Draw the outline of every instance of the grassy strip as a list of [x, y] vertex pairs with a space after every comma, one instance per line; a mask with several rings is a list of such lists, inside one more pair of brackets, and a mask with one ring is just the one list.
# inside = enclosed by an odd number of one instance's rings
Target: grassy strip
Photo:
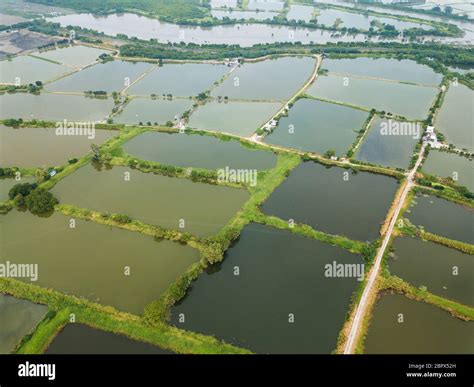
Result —
[[468, 254], [474, 255], [474, 245], [455, 240], [454, 240], [437, 235], [421, 230], [417, 230], [417, 234], [420, 238], [452, 248]]
[[48, 58], [35, 55], [31, 54], [27, 55], [29, 56], [36, 59], [41, 60], [58, 65], [62, 65], [62, 63], [52, 60]]
[[24, 353], [39, 353], [43, 351], [46, 343], [51, 340], [51, 335], [55, 333], [57, 327], [67, 312], [73, 313], [77, 322], [110, 332], [124, 335], [130, 338], [148, 343], [178, 353], [213, 354], [230, 354], [249, 353], [249, 351], [224, 343], [212, 337], [181, 330], [162, 323], [151, 326], [147, 325], [140, 317], [119, 311], [109, 306], [105, 306], [72, 296], [66, 295], [54, 290], [41, 288], [37, 286], [12, 279], [1, 278], [0, 283], [0, 293], [8, 294], [21, 299], [26, 299], [32, 302], [48, 305], [51, 310], [59, 312], [59, 317], [45, 326], [39, 327], [37, 339], [33, 334], [31, 345], [25, 342], [20, 349]]
[[366, 244], [359, 241], [352, 240], [343, 236], [327, 234], [323, 232], [315, 230], [310, 225], [296, 223], [291, 227], [288, 222], [274, 216], [268, 216], [259, 211], [258, 216], [253, 217], [251, 221], [284, 230], [303, 236], [343, 248], [355, 254], [359, 254], [363, 253], [366, 246]]
[[414, 300], [421, 301], [434, 305], [442, 309], [447, 311], [454, 316], [463, 320], [468, 321], [474, 320], [474, 308], [459, 303], [433, 294], [426, 290], [418, 289], [399, 278], [395, 276], [389, 276], [387, 277], [380, 277], [380, 290], [386, 290], [391, 289], [403, 294], [409, 298]]
[[356, 105], [345, 102], [338, 101], [315, 96], [307, 94], [302, 95], [304, 98], [318, 100], [323, 102], [330, 103], [342, 106], [348, 107], [353, 109], [362, 111], [370, 113], [372, 109], [371, 109]]
[[236, 214], [220, 231], [217, 235], [200, 240], [201, 246], [201, 260], [193, 265], [165, 291], [159, 299], [152, 302], [145, 307], [144, 320], [151, 325], [158, 325], [169, 320], [171, 313], [171, 309], [174, 304], [185, 296], [187, 290], [193, 281], [211, 264], [219, 262], [224, 259], [224, 252], [230, 247], [231, 243], [237, 239], [245, 225], [252, 221], [260, 212], [259, 207], [268, 197], [279, 184], [284, 180], [291, 170], [300, 163], [300, 157], [292, 154], [279, 154], [276, 167], [269, 171], [263, 171], [259, 173], [258, 179], [258, 183], [256, 187], [250, 187], [251, 196], [240, 210]]
[[49, 310], [45, 317], [36, 328], [32, 334], [25, 336], [20, 344], [14, 353], [21, 354], [39, 354], [44, 353], [61, 329], [68, 323], [70, 316], [70, 310], [67, 308], [58, 312]]
[[433, 195], [440, 198], [457, 203], [457, 204], [472, 208], [474, 208], [474, 201], [467, 198], [455, 190], [451, 188], [447, 187], [441, 190], [439, 189], [429, 188], [422, 186], [417, 186], [413, 188], [414, 193], [419, 193], [429, 195]]
[[244, 189], [245, 189], [247, 184], [238, 182], [228, 182], [224, 180], [219, 180], [217, 171], [198, 168], [190, 168], [176, 167], [172, 165], [167, 165], [151, 161], [147, 161], [139, 159], [127, 154], [121, 157], [114, 157], [108, 161], [109, 164], [119, 166], [124, 166], [139, 170], [144, 173], [151, 173], [178, 178], [188, 178], [195, 182], [200, 182], [209, 184], [220, 185]]
[[174, 230], [163, 228], [159, 226], [150, 225], [137, 220], [133, 220], [126, 215], [120, 214], [112, 214], [80, 208], [73, 205], [65, 204], [58, 204], [54, 209], [65, 215], [81, 219], [95, 222], [104, 225], [112, 226], [131, 231], [139, 232], [143, 234], [176, 242], [184, 243], [194, 248], [201, 248], [198, 239], [189, 233], [184, 233]]

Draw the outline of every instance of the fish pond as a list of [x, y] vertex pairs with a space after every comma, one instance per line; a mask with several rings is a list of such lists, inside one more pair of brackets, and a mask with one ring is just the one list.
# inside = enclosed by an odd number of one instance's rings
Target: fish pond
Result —
[[329, 353], [336, 348], [338, 334], [343, 325], [351, 297], [359, 283], [356, 278], [326, 276], [326, 265], [336, 262], [354, 265], [362, 263], [360, 257], [340, 248], [270, 227], [251, 223], [244, 228], [238, 242], [231, 247], [222, 263], [211, 267], [194, 282], [184, 299], [172, 309], [172, 321], [177, 327], [210, 335], [257, 353]]

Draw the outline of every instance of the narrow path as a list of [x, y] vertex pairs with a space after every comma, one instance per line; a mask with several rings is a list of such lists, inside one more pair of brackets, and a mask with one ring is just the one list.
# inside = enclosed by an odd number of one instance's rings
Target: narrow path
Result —
[[393, 213], [389, 226], [378, 251], [366, 285], [356, 310], [351, 326], [350, 330], [344, 349], [344, 354], [348, 354], [353, 353], [367, 307], [367, 302], [372, 291], [380, 270], [381, 262], [388, 244], [396, 222], [408, 194], [414, 184], [414, 176], [422, 161], [426, 146], [427, 144], [423, 143], [416, 163], [412, 170], [408, 173], [406, 183], [397, 205]]
[[137, 78], [127, 86], [120, 92], [121, 95], [125, 95], [128, 89], [145, 77], [150, 73], [156, 68], [158, 67], [157, 65], [153, 65]]
[[[313, 83], [317, 76], [317, 73], [321, 63], [322, 59], [320, 55], [316, 55], [316, 62], [314, 70], [307, 82], [285, 103], [283, 105], [270, 119], [263, 124], [260, 128], [262, 128], [266, 126], [270, 123], [278, 116], [285, 111], [288, 105], [294, 102], [298, 97], [300, 95]], [[259, 136], [255, 133], [247, 139], [260, 143]]]

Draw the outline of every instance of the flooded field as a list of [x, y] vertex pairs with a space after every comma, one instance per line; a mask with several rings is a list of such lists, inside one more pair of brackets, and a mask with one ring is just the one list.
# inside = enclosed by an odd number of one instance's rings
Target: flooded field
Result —
[[271, 11], [279, 11], [283, 10], [284, 4], [284, 2], [279, 0], [249, 0], [248, 5], [248, 9]]
[[48, 91], [73, 92], [78, 92], [93, 91], [120, 92], [135, 81], [140, 75], [153, 68], [153, 64], [142, 62], [116, 61], [101, 63], [95, 65], [57, 81], [47, 85], [45, 88]]
[[[82, 297], [137, 314], [141, 314], [145, 305], [159, 298], [162, 292], [193, 263], [199, 261], [199, 251], [167, 240], [159, 241], [139, 233], [101, 225], [76, 219], [75, 228], [70, 227], [71, 217], [56, 213], [47, 218], [37, 217], [28, 212], [22, 213], [15, 210], [8, 214], [0, 217], [0, 231], [4, 240], [0, 254], [0, 262], [5, 263], [8, 259], [11, 263], [38, 264], [38, 277], [36, 282], [30, 282], [29, 278], [21, 279], [26, 282]], [[130, 271], [126, 274], [128, 266]]]
[[224, 75], [230, 71], [230, 68], [222, 64], [220, 65], [193, 63], [185, 63], [183, 64], [166, 64], [161, 67], [156, 68], [142, 79], [133, 85], [128, 89], [128, 93], [132, 95], [147, 95], [156, 94], [159, 96], [165, 94], [170, 94], [174, 96], [196, 96], [212, 87], [214, 82], [219, 81]]
[[215, 97], [220, 96], [227, 96], [234, 99], [265, 100], [287, 100], [308, 81], [314, 69], [315, 63], [315, 59], [310, 57], [284, 57], [282, 58], [274, 59], [251, 63], [246, 63], [239, 67], [220, 85], [212, 91], [211, 95]]
[[131, 339], [125, 336], [95, 329], [83, 324], [67, 324], [54, 339], [46, 351], [45, 354], [172, 354], [170, 352], [149, 344]]
[[272, 11], [258, 11], [260, 12], [246, 10], [248, 11], [224, 10], [212, 10], [211, 12], [212, 16], [221, 19], [227, 18], [236, 20], [245, 19], [265, 20], [272, 19], [279, 14]]
[[474, 151], [474, 143], [473, 139], [474, 125], [474, 115], [473, 108], [474, 92], [464, 85], [460, 84], [457, 86], [451, 85], [447, 93], [444, 98], [443, 104], [436, 119], [435, 126], [437, 130], [444, 134], [448, 143], [453, 144], [459, 148], [464, 148], [472, 152]]
[[[368, 132], [357, 150], [355, 158], [360, 161], [390, 167], [406, 169], [409, 165], [412, 156], [417, 142], [421, 139], [422, 129], [420, 124], [417, 130], [403, 132], [398, 130], [403, 124], [407, 124], [407, 129], [415, 128], [415, 123], [403, 123], [393, 120], [382, 119], [377, 117], [373, 121]], [[398, 129], [392, 133], [389, 128]]]
[[306, 22], [308, 22], [313, 18], [312, 16], [314, 12], [314, 8], [310, 6], [291, 4], [289, 8], [289, 10], [286, 16], [287, 20], [302, 20]]
[[127, 124], [138, 124], [141, 122], [144, 124], [148, 122], [155, 124], [155, 123], [163, 125], [169, 121], [173, 121], [176, 117], [180, 117], [187, 110], [191, 109], [193, 102], [188, 99], [174, 99], [170, 100], [166, 99], [154, 99], [137, 97], [132, 99], [126, 106], [122, 112], [115, 116], [113, 118], [115, 122]]
[[411, 60], [401, 60], [381, 58], [358, 57], [349, 59], [325, 59], [322, 64], [322, 68], [334, 73], [347, 74], [364, 77], [379, 78], [397, 81], [416, 83], [427, 85], [438, 86], [442, 79], [441, 73], [436, 73], [428, 66], [419, 64]]
[[0, 341], [0, 354], [7, 354], [12, 352], [21, 341], [24, 336], [32, 332], [37, 325], [43, 318], [47, 312], [47, 307], [42, 305], [35, 304], [24, 300], [14, 298], [6, 295], [0, 294], [0, 314], [1, 318]]
[[296, 222], [308, 224], [317, 230], [331, 234], [344, 235], [355, 240], [374, 240], [378, 238], [380, 229], [398, 186], [395, 179], [384, 176], [361, 172], [353, 174], [348, 170], [336, 167], [328, 168], [322, 165], [311, 162], [306, 162], [299, 166], [291, 172], [289, 177], [277, 188], [263, 205], [262, 209], [266, 214], [277, 216], [285, 220], [292, 219]]
[[404, 116], [411, 119], [423, 119], [428, 115], [428, 111], [435, 98], [438, 91], [435, 87], [423, 87], [385, 81], [328, 75], [326, 76], [320, 76], [316, 81], [308, 90], [308, 94], [318, 97], [335, 101], [360, 106], [369, 109], [374, 108], [378, 110]]
[[58, 62], [65, 65], [76, 68], [81, 68], [97, 61], [100, 55], [105, 53], [108, 54], [112, 52], [101, 49], [79, 45], [75, 45], [64, 48], [57, 48], [57, 49], [34, 53], [35, 56]]
[[337, 23], [339, 28], [345, 27], [348, 28], [356, 28], [364, 30], [369, 30], [371, 27], [371, 22], [377, 21], [381, 23], [394, 26], [397, 30], [402, 31], [411, 28], [420, 28], [426, 30], [432, 29], [432, 27], [425, 24], [399, 20], [397, 19], [370, 15], [368, 16], [362, 14], [342, 11], [328, 8], [330, 9], [318, 9], [319, 14], [316, 17], [317, 23], [326, 26], [331, 27]]
[[[421, 354], [434, 353], [467, 353], [472, 354], [474, 350], [474, 323], [463, 321], [452, 316], [447, 312], [435, 306], [409, 299], [399, 294], [385, 294], [377, 301], [365, 345], [365, 352], [371, 354], [408, 354], [417, 353]], [[403, 315], [403, 323], [398, 322], [401, 314]]]
[[124, 34], [146, 40], [156, 39], [160, 42], [207, 44], [234, 44], [247, 47], [257, 44], [283, 42], [322, 43], [343, 41], [348, 42], [366, 41], [366, 34], [334, 36], [332, 31], [267, 25], [263, 24], [245, 24], [208, 27], [183, 26], [159, 21], [155, 19], [128, 13], [122, 14], [113, 14], [106, 16], [97, 16], [90, 14], [79, 14], [60, 16], [46, 19], [59, 24], [65, 27], [69, 25], [93, 29], [111, 36], [117, 36], [117, 34]]
[[191, 116], [187, 127], [195, 129], [200, 129], [218, 131], [229, 133], [241, 136], [249, 136], [270, 119], [281, 108], [282, 104], [275, 102], [220, 102], [214, 101], [199, 107]]
[[394, 244], [395, 254], [389, 261], [389, 269], [391, 274], [401, 278], [415, 287], [426, 286], [428, 291], [439, 296], [454, 300], [466, 305], [474, 306], [474, 261], [472, 256], [436, 243], [424, 241], [420, 239], [408, 237], [395, 238]]
[[454, 181], [459, 185], [467, 187], [472, 192], [474, 192], [474, 174], [473, 170], [474, 166], [474, 161], [466, 157], [453, 153], [430, 150], [429, 155], [425, 161], [422, 168], [426, 173], [443, 177], [449, 177], [456, 180]]
[[[62, 180], [54, 187], [53, 192], [62, 203], [74, 204], [80, 207], [95, 210], [126, 214], [133, 218], [148, 223], [195, 234], [199, 236], [207, 236], [218, 232], [232, 217], [240, 208], [249, 196], [246, 190], [194, 182], [183, 178], [174, 178], [148, 173], [144, 173], [124, 167], [104, 168], [100, 171], [89, 165]], [[182, 220], [184, 220], [184, 228], [178, 228]]]
[[14, 129], [0, 125], [0, 166], [30, 167], [57, 166], [67, 164], [69, 159], [82, 157], [90, 152], [90, 148], [91, 144], [101, 145], [108, 139], [118, 135], [118, 132], [113, 130], [95, 130], [93, 138], [89, 138], [89, 134], [83, 135], [57, 135], [57, 128], [28, 128]]
[[321, 101], [309, 99], [299, 99], [290, 110], [288, 116], [280, 119], [278, 125], [270, 135], [266, 138], [266, 142], [282, 146], [294, 148], [299, 150], [315, 152], [322, 154], [329, 150], [335, 150], [337, 156], [341, 156], [345, 154], [351, 146], [357, 136], [357, 132], [361, 130], [368, 115], [366, 112], [339, 105], [327, 103]]
[[128, 141], [123, 147], [126, 152], [141, 159], [154, 161], [164, 164], [185, 167], [195, 167], [209, 169], [218, 169], [228, 167], [235, 169], [271, 169], [276, 163], [276, 156], [273, 152], [252, 150], [243, 146], [236, 140], [223, 141], [211, 136], [184, 134], [172, 134], [153, 132], [147, 132]]
[[8, 94], [0, 95], [0, 119], [11, 118], [36, 119], [40, 120], [59, 121], [66, 119], [69, 121], [86, 121], [93, 122], [105, 120], [111, 112], [114, 105], [112, 98], [105, 99], [91, 98], [87, 98], [81, 95], [66, 95], [46, 93], [42, 93], [38, 95], [18, 93], [19, 94]]
[[73, 70], [64, 66], [46, 61], [34, 58], [30, 56], [20, 56], [9, 60], [7, 59], [0, 61], [0, 83], [15, 84], [21, 84], [23, 85], [33, 83], [37, 81], [45, 82], [59, 77], [72, 71]]
[[[266, 226], [251, 224], [245, 227], [238, 242], [226, 253], [226, 257], [221, 264], [210, 268], [195, 281], [184, 300], [173, 308], [172, 321], [177, 327], [210, 335], [258, 353], [329, 353], [335, 349], [339, 331], [342, 327], [351, 296], [359, 284], [356, 278], [337, 278], [325, 276], [325, 265], [336, 261], [354, 265], [362, 262], [358, 256], [336, 247]], [[183, 313], [185, 323], [178, 322]], [[237, 267], [240, 273], [235, 275]], [[295, 322], [290, 322], [293, 315]]]
[[452, 239], [468, 243], [474, 244], [474, 209], [457, 204], [434, 196], [422, 195], [417, 195], [411, 206], [410, 213], [405, 215], [413, 224], [419, 227], [423, 227], [426, 231]]

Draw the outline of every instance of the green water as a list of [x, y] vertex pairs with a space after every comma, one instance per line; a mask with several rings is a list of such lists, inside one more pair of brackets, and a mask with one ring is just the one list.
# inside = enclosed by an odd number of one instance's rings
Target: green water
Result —
[[95, 91], [120, 92], [135, 81], [141, 75], [153, 67], [153, 64], [141, 62], [119, 61], [117, 60], [104, 63], [99, 63], [69, 76], [47, 85], [45, 88], [48, 91], [73, 92]]
[[0, 202], [4, 201], [9, 199], [8, 194], [10, 190], [14, 185], [18, 184], [31, 183], [35, 183], [36, 179], [33, 177], [21, 177], [18, 181], [14, 178], [0, 178]]
[[359, 110], [349, 108], [342, 106], [309, 99], [299, 99], [290, 110], [288, 116], [281, 118], [278, 125], [272, 133], [265, 139], [269, 143], [294, 148], [305, 151], [310, 151], [319, 153], [323, 153], [329, 150], [335, 150], [337, 155], [341, 156], [345, 154], [355, 140], [358, 131], [362, 129], [363, 124], [367, 117], [367, 113]]
[[423, 84], [428, 85], [438, 86], [442, 79], [442, 75], [433, 71], [430, 67], [419, 64], [412, 60], [401, 60], [381, 58], [376, 58], [358, 57], [360, 58], [342, 59], [324, 59], [321, 67], [335, 73], [349, 74], [359, 76], [363, 76]]
[[211, 95], [216, 97], [219, 96], [237, 99], [264, 100], [288, 100], [297, 91], [301, 88], [310, 77], [315, 65], [315, 59], [310, 57], [284, 57], [282, 58], [266, 60], [253, 63], [245, 63], [232, 72], [228, 78], [220, 85], [212, 91]]
[[28, 167], [57, 166], [67, 164], [68, 160], [72, 158], [79, 158], [89, 153], [91, 144], [101, 145], [108, 139], [118, 135], [118, 131], [108, 130], [95, 130], [94, 138], [89, 139], [87, 135], [56, 135], [56, 128], [28, 128], [14, 129], [0, 125], [0, 165], [5, 166]]
[[[383, 223], [398, 186], [397, 180], [385, 176], [360, 172], [352, 175], [349, 170], [336, 167], [329, 168], [313, 162], [305, 162], [292, 171], [287, 179], [277, 188], [263, 205], [262, 210], [269, 215], [274, 215], [286, 220], [292, 219], [296, 222], [308, 224], [317, 230], [332, 234], [344, 235], [350, 238], [358, 240], [374, 240], [378, 238], [381, 225]], [[349, 178], [345, 180], [347, 172]]]
[[18, 76], [19, 84], [27, 84], [39, 81], [44, 82], [56, 78], [73, 70], [66, 67], [28, 56], [20, 56], [10, 60], [4, 60], [0, 61], [0, 83], [18, 84], [17, 79]]
[[[428, 111], [437, 94], [437, 88], [431, 87], [423, 87], [385, 81], [346, 77], [331, 75], [318, 77], [314, 84], [308, 90], [308, 94], [318, 97], [359, 106], [369, 109], [374, 108], [378, 110], [404, 116], [411, 119], [423, 119], [428, 115]], [[348, 83], [344, 83], [347, 79]]]
[[85, 325], [79, 324], [68, 324], [58, 334], [45, 352], [47, 354], [172, 354], [170, 352], [143, 342], [133, 340], [125, 336], [95, 329]]
[[[172, 311], [172, 321], [177, 327], [210, 335], [258, 353], [329, 353], [335, 349], [338, 335], [342, 327], [352, 294], [358, 286], [357, 278], [337, 278], [325, 276], [325, 265], [334, 261], [339, 263], [358, 264], [362, 262], [358, 256], [336, 247], [284, 231], [256, 224], [250, 224], [244, 228], [239, 240], [227, 253], [223, 262], [210, 268], [195, 281], [187, 295]], [[289, 322], [289, 314], [294, 314], [294, 323]], [[182, 312], [185, 318], [185, 323], [179, 321]], [[240, 275], [235, 275], [237, 267]]]
[[43, 93], [39, 95], [18, 93], [0, 95], [0, 119], [11, 118], [36, 119], [40, 120], [59, 121], [66, 119], [72, 121], [99, 121], [103, 120], [110, 114], [113, 107], [113, 102], [112, 98], [105, 99], [87, 98], [83, 96], [73, 95], [66, 95]]
[[1, 318], [0, 341], [0, 354], [4, 354], [11, 353], [22, 339], [26, 335], [33, 331], [33, 330], [41, 320], [47, 312], [47, 307], [11, 297], [6, 295], [0, 294], [0, 314]]
[[444, 134], [448, 143], [453, 144], [459, 148], [465, 148], [472, 152], [474, 151], [474, 143], [473, 139], [474, 127], [473, 105], [474, 103], [474, 92], [460, 83], [457, 87], [452, 85], [449, 88], [437, 117], [435, 124], [437, 130]]
[[416, 203], [412, 203], [410, 212], [405, 215], [413, 224], [419, 227], [422, 226], [426, 231], [452, 239], [468, 243], [474, 244], [474, 209], [451, 202], [434, 196], [423, 195], [419, 195], [414, 199]]
[[159, 99], [153, 100], [149, 98], [133, 98], [130, 102], [124, 109], [122, 112], [113, 118], [115, 122], [129, 124], [138, 124], [141, 122], [144, 124], [148, 122], [164, 125], [169, 121], [173, 121], [177, 115], [179, 118], [187, 110], [191, 109], [193, 102], [188, 99], [175, 99], [171, 100]]
[[260, 127], [264, 124], [280, 109], [282, 105], [276, 102], [261, 102], [257, 103], [253, 102], [221, 102], [213, 101], [198, 108], [191, 116], [188, 125], [189, 128], [210, 130], [228, 133], [246, 137], [251, 135]]
[[186, 63], [182, 64], [165, 64], [161, 67], [155, 69], [145, 77], [130, 88], [127, 92], [132, 95], [149, 95], [153, 93], [158, 95], [167, 94], [171, 94], [174, 96], [196, 96], [212, 87], [214, 82], [219, 81], [223, 75], [230, 71], [230, 68], [224, 65], [219, 65], [196, 63]]
[[42, 52], [35, 52], [34, 55], [61, 63], [75, 68], [79, 68], [94, 63], [102, 53], [110, 54], [113, 52], [100, 49], [78, 45], [75, 45], [64, 48], [58, 48], [54, 50], [49, 50]]
[[474, 306], [474, 261], [472, 256], [436, 243], [424, 241], [420, 239], [408, 237], [396, 238], [394, 242], [395, 254], [389, 261], [389, 269], [392, 274], [403, 279], [416, 287], [426, 286], [428, 291], [439, 296], [455, 300], [466, 305]]
[[[368, 132], [356, 152], [356, 159], [368, 163], [391, 167], [404, 169], [408, 168], [413, 153], [416, 145], [420, 138], [423, 130], [420, 124], [418, 127], [415, 123], [403, 123], [393, 120], [377, 118], [373, 120]], [[410, 125], [407, 132], [386, 132], [386, 128], [397, 128], [401, 125]]]
[[[452, 316], [447, 312], [435, 306], [409, 299], [399, 294], [384, 294], [375, 305], [374, 314], [369, 329], [365, 345], [365, 352], [371, 354], [424, 354], [431, 353], [435, 354], [466, 353], [472, 354], [474, 350], [474, 323], [463, 321]], [[398, 323], [399, 313], [403, 314], [403, 323]]]
[[124, 150], [128, 153], [141, 159], [150, 160], [164, 164], [185, 167], [195, 167], [209, 169], [216, 169], [228, 167], [234, 169], [271, 169], [276, 164], [276, 156], [273, 152], [252, 150], [244, 147], [237, 140], [223, 141], [212, 136], [183, 134], [171, 134], [155, 132], [148, 132], [132, 139], [124, 145]]
[[[62, 180], [54, 187], [53, 192], [62, 203], [74, 204], [80, 207], [95, 210], [126, 214], [133, 218], [148, 223], [195, 234], [199, 236], [207, 236], [218, 232], [234, 215], [249, 197], [247, 190], [194, 182], [183, 178], [172, 178], [164, 176], [144, 173], [124, 167], [116, 167], [99, 171], [88, 165]], [[179, 229], [180, 219], [184, 219], [184, 227]], [[130, 180], [126, 181], [127, 173], [130, 173]]]
[[[47, 218], [36, 217], [28, 212], [22, 213], [14, 211], [0, 217], [0, 231], [3, 241], [0, 252], [0, 262], [10, 261], [11, 263], [38, 264], [38, 281], [33, 284], [82, 297], [132, 313], [141, 314], [145, 305], [159, 298], [163, 291], [181, 275], [185, 272], [190, 265], [199, 260], [199, 254], [197, 250], [169, 241], [156, 241], [151, 237], [138, 233], [76, 219], [75, 228], [70, 228], [71, 217], [56, 213]], [[126, 267], [130, 268], [129, 275], [126, 275]], [[31, 283], [28, 277], [25, 282]]]
[[426, 173], [443, 177], [457, 178], [456, 183], [460, 185], [465, 186], [471, 191], [474, 192], [474, 161], [460, 155], [452, 153], [430, 150], [429, 156], [424, 163], [422, 168]]

